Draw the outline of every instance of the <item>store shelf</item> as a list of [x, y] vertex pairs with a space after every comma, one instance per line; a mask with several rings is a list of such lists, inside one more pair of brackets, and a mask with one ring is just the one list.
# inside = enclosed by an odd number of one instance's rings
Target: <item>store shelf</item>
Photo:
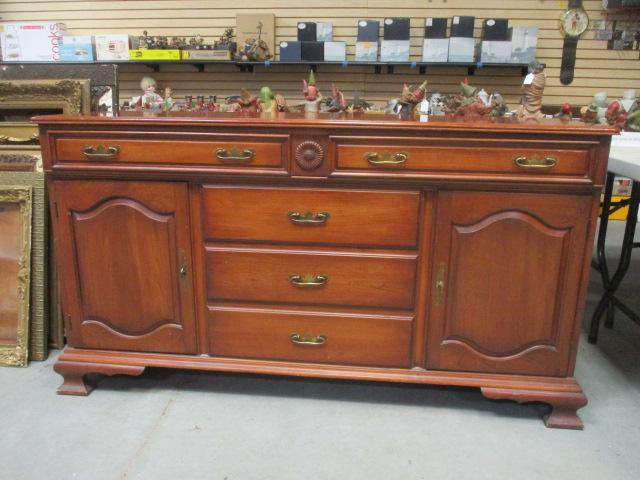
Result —
[[389, 74], [393, 74], [396, 67], [407, 67], [418, 70], [419, 74], [425, 74], [428, 69], [448, 67], [464, 67], [468, 69], [468, 75], [474, 75], [476, 71], [487, 68], [508, 68], [519, 69], [521, 75], [526, 75], [528, 70], [528, 64], [516, 63], [461, 63], [449, 62], [437, 63], [413, 62], [357, 62], [353, 61], [337, 62], [251, 62], [216, 60], [159, 60], [155, 61], [149, 60], [137, 60], [131, 61], [89, 62], [61, 62], [57, 63], [47, 62], [5, 62], [0, 65], [41, 64], [82, 65], [92, 64], [119, 65], [143, 65], [156, 72], [160, 71], [162, 65], [193, 65], [199, 72], [203, 72], [206, 65], [235, 65], [241, 72], [253, 72], [256, 67], [267, 68], [282, 65], [304, 65], [315, 71], [319, 67], [327, 65], [340, 66], [344, 68], [357, 67], [372, 67], [374, 72], [379, 74], [385, 71]]

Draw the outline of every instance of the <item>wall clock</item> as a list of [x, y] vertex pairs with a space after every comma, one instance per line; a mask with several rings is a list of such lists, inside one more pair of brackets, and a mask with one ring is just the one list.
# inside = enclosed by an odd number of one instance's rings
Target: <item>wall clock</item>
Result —
[[560, 19], [560, 30], [564, 36], [564, 40], [560, 73], [560, 80], [563, 85], [569, 84], [573, 81], [576, 56], [577, 43], [580, 36], [587, 28], [589, 24], [589, 18], [582, 6], [582, 0], [569, 0], [568, 5], [568, 9], [562, 15]]

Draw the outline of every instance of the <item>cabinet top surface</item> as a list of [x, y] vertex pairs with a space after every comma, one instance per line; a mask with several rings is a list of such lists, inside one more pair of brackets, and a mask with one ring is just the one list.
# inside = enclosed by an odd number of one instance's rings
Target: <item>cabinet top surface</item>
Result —
[[145, 112], [122, 112], [117, 117], [95, 116], [47, 115], [37, 116], [32, 119], [40, 125], [99, 125], [103, 128], [120, 125], [161, 126], [225, 126], [304, 127], [308, 128], [317, 127], [337, 129], [360, 128], [364, 127], [406, 130], [460, 130], [544, 133], [568, 133], [594, 135], [614, 135], [619, 131], [614, 127], [606, 125], [591, 125], [577, 120], [546, 119], [521, 122], [514, 117], [469, 119], [447, 116], [430, 116], [426, 119], [403, 120], [394, 115], [378, 114], [321, 113], [315, 114], [286, 112], [275, 115], [262, 114], [212, 112], [201, 113], [183, 112], [150, 113]]

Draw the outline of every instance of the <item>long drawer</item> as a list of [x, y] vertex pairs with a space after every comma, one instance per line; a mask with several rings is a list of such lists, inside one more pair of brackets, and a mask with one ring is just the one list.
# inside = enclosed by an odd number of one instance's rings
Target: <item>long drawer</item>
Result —
[[392, 246], [402, 248], [416, 247], [418, 232], [419, 193], [415, 192], [272, 188], [249, 188], [205, 186], [202, 191], [204, 234], [209, 241], [230, 240], [264, 242], [307, 243], [362, 246]]
[[187, 166], [213, 166], [230, 169], [280, 169], [285, 171], [288, 167], [288, 135], [266, 135], [246, 136], [219, 134], [213, 135], [159, 135], [151, 133], [144, 136], [131, 136], [123, 134], [105, 135], [93, 135], [89, 133], [82, 136], [63, 136], [55, 138], [55, 163], [96, 163], [101, 165], [140, 164]]
[[416, 254], [378, 253], [354, 253], [346, 251], [311, 251], [300, 249], [261, 249], [206, 246], [206, 277], [208, 300], [213, 301], [240, 301], [282, 303], [400, 308], [408, 309], [413, 308], [416, 271]]
[[395, 367], [408, 367], [410, 360], [412, 325], [412, 317], [375, 315], [365, 316], [284, 310], [267, 310], [220, 307], [210, 307], [208, 314], [209, 349], [211, 355], [272, 360], [283, 360], [320, 363]]
[[593, 146], [587, 142], [578, 143], [548, 142], [503, 142], [499, 144], [494, 141], [474, 140], [461, 140], [452, 144], [450, 139], [445, 142], [436, 140], [422, 141], [414, 139], [378, 139], [361, 142], [357, 138], [343, 137], [334, 137], [336, 170], [377, 172], [382, 174], [392, 172], [401, 172], [421, 174], [434, 173], [473, 174], [498, 174], [522, 176], [543, 175], [550, 177], [570, 177], [585, 178], [589, 176], [589, 148]]

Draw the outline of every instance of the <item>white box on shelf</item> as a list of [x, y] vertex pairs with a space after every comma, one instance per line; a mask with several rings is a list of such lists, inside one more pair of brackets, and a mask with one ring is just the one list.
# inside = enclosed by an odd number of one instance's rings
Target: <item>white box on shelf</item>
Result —
[[333, 24], [330, 22], [316, 22], [316, 40], [319, 41], [329, 42], [333, 40], [332, 34], [333, 32]]
[[481, 42], [480, 61], [483, 63], [511, 63], [512, 41], [507, 41], [485, 40]]
[[474, 38], [464, 37], [450, 37], [449, 40], [448, 62], [456, 62], [467, 63], [474, 62], [475, 52], [475, 42]]
[[105, 34], [95, 36], [96, 59], [99, 61], [129, 61], [129, 50], [131, 47], [132, 38], [126, 34]]
[[3, 58], [4, 62], [38, 61], [51, 62], [60, 61], [60, 39], [66, 32], [66, 24], [59, 22], [37, 22], [35, 23], [8, 23], [0, 24], [0, 45], [2, 49]]
[[358, 42], [356, 44], [355, 62], [376, 62], [378, 58], [378, 42], [366, 41]]
[[510, 35], [512, 44], [511, 63], [529, 63], [535, 60], [536, 58], [538, 31], [538, 27], [512, 27], [510, 30]]
[[449, 42], [449, 38], [425, 38], [423, 41], [423, 47], [422, 62], [448, 62]]
[[383, 62], [408, 62], [410, 57], [410, 40], [382, 40], [381, 47], [380, 60]]
[[324, 41], [324, 61], [326, 62], [335, 61], [342, 62], [346, 61], [346, 42], [342, 41]]
[[93, 62], [95, 59], [93, 49], [93, 36], [80, 36], [66, 35], [60, 38], [60, 62]]

